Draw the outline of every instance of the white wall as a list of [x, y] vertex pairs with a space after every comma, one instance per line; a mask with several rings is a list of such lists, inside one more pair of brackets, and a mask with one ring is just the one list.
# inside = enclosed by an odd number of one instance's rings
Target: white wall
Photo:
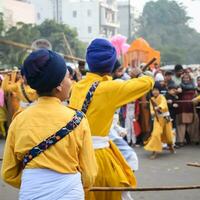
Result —
[[[89, 42], [93, 39], [97, 37], [100, 37], [99, 32], [99, 3], [98, 1], [84, 2], [70, 2], [63, 0], [62, 5], [63, 10], [62, 11], [62, 19], [64, 24], [68, 24], [71, 27], [76, 28], [80, 40], [87, 42]], [[76, 11], [77, 15], [76, 17], [73, 17], [73, 12]], [[91, 33], [88, 32], [88, 27], [91, 27]], [[90, 16], [88, 16], [88, 12], [90, 12]]]
[[34, 24], [36, 21], [36, 15], [35, 11], [34, 6], [28, 3], [18, 1], [10, 0], [4, 0], [4, 15], [6, 20], [7, 18], [9, 25], [14, 25], [18, 22], [30, 23]]
[[5, 0], [0, 0], [0, 12], [3, 12], [3, 1]]
[[47, 19], [51, 20], [51, 18], [52, 20], [54, 16], [53, 13], [53, 0], [29, 0], [34, 7], [36, 12], [36, 23], [39, 24], [40, 24]]

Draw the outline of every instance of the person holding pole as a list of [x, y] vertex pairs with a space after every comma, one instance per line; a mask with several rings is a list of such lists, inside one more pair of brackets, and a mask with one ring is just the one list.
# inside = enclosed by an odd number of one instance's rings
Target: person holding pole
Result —
[[[69, 106], [75, 109], [79, 109], [84, 111], [88, 119], [93, 141], [93, 145], [98, 165], [98, 172], [94, 186], [121, 187], [136, 187], [136, 179], [131, 169], [114, 143], [108, 137], [112, 123], [114, 114], [117, 109], [122, 106], [137, 99], [147, 93], [153, 87], [154, 81], [152, 77], [143, 75], [142, 71], [138, 68], [133, 69], [131, 73], [136, 77], [126, 81], [113, 81], [111, 75], [116, 59], [116, 51], [113, 45], [108, 41], [102, 38], [98, 38], [93, 40], [87, 48], [86, 59], [90, 72], [87, 73], [85, 78], [73, 85]], [[97, 200], [120, 200], [122, 197], [120, 192], [91, 192], [90, 200], [94, 199]], [[93, 98], [87, 108], [83, 107], [83, 105], [92, 92]]]

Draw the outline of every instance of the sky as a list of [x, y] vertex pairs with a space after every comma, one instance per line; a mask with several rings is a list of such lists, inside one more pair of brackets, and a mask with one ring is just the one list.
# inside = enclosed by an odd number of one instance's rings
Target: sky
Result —
[[[189, 16], [193, 18], [190, 22], [189, 25], [193, 28], [195, 28], [199, 33], [200, 31], [200, 11], [199, 13], [200, 7], [200, 0], [193, 1], [191, 0], [176, 0], [177, 2], [181, 2], [186, 8], [188, 15]], [[134, 0], [134, 3], [136, 11], [137, 14], [141, 13], [144, 6], [146, 2], [153, 1], [151, 0]], [[153, 0], [155, 1], [157, 0]]]

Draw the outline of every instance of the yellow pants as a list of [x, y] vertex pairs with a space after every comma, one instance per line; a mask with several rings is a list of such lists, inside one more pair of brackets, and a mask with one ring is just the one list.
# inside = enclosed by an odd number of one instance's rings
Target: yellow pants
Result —
[[158, 117], [159, 121], [157, 121], [157, 119], [154, 120], [153, 129], [151, 136], [147, 142], [147, 143], [144, 148], [145, 150], [150, 151], [158, 152], [162, 152], [162, 143], [165, 143], [170, 145], [173, 144], [173, 135], [172, 126], [171, 122], [167, 122], [163, 117]]
[[[114, 143], [110, 142], [110, 147], [108, 148], [101, 149], [95, 150], [95, 153], [98, 165], [98, 173], [97, 177], [95, 181], [94, 187], [136, 187], [136, 179], [134, 175], [134, 174], [126, 161]], [[121, 192], [90, 192], [89, 195], [90, 196], [86, 199], [93, 200], [121, 200]]]
[[0, 121], [0, 131], [5, 139], [6, 136], [6, 131], [4, 125], [4, 121]]

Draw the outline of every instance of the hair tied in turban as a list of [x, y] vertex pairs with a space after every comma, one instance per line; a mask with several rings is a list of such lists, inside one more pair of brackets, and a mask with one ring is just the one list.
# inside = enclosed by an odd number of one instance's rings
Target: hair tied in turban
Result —
[[65, 76], [66, 72], [66, 67], [65, 60], [58, 54], [52, 51], [45, 49], [40, 49], [38, 50], [33, 52], [28, 56], [24, 62], [23, 66], [23, 70], [22, 70], [27, 80], [27, 82], [32, 88], [42, 92], [48, 92], [59, 85], [61, 83]]
[[93, 40], [87, 49], [86, 58], [87, 63], [91, 72], [108, 73], [112, 72], [116, 59], [117, 54], [115, 48], [109, 41], [105, 39], [98, 38], [94, 40]]

